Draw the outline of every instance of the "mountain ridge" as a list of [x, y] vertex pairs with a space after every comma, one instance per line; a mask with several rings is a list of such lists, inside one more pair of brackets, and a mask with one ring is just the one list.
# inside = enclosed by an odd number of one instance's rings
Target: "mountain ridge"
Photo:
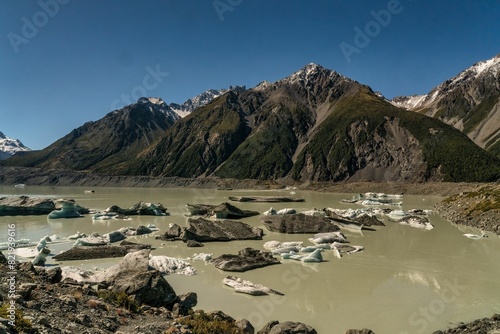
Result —
[[390, 101], [397, 106], [433, 117], [453, 126], [466, 134], [478, 145], [496, 155], [500, 157], [500, 53], [493, 58], [475, 63], [452, 78], [445, 81], [431, 90], [428, 94], [396, 97]]

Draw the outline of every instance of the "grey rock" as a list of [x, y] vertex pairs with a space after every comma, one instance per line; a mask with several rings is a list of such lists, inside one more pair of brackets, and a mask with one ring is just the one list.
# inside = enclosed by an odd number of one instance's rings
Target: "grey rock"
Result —
[[236, 320], [235, 325], [245, 334], [254, 334], [255, 330], [253, 326], [247, 319]]
[[317, 334], [316, 330], [309, 326], [305, 324], [298, 322], [287, 321], [280, 324], [278, 321], [272, 321], [266, 324], [264, 328], [256, 334]]
[[268, 230], [273, 232], [284, 233], [310, 233], [333, 232], [338, 231], [340, 228], [328, 219], [323, 217], [305, 215], [303, 214], [293, 214], [289, 215], [261, 216], [261, 219]]
[[375, 334], [372, 330], [368, 329], [360, 329], [362, 330], [354, 329], [350, 329], [346, 331], [346, 334]]
[[178, 301], [184, 308], [189, 309], [195, 307], [197, 304], [197, 294], [193, 292], [189, 292], [182, 295], [178, 296]]
[[177, 238], [181, 236], [182, 230], [180, 226], [174, 223], [172, 225], [171, 223], [168, 230], [165, 234], [166, 237], [169, 238]]
[[177, 298], [176, 293], [159, 271], [149, 268], [149, 250], [141, 250], [126, 255], [119, 263], [91, 277], [95, 281], [105, 283], [109, 285], [111, 290], [117, 292], [125, 292], [139, 303], [143, 303], [151, 306], [158, 307], [163, 306], [168, 307], [172, 307]]
[[55, 204], [53, 200], [45, 198], [31, 198], [27, 196], [14, 197], [11, 196], [7, 197], [0, 197], [0, 216], [32, 215], [44, 215], [48, 214], [55, 209]]

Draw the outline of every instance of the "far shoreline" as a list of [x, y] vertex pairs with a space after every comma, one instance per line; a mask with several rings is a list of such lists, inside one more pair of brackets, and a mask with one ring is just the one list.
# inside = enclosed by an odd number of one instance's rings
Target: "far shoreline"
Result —
[[302, 183], [291, 180], [222, 179], [214, 177], [194, 178], [141, 176], [123, 176], [98, 174], [82, 171], [57, 170], [53, 169], [43, 170], [38, 168], [18, 167], [0, 167], [0, 185], [26, 184], [28, 186], [71, 186], [94, 187], [130, 187], [153, 188], [199, 188], [227, 190], [249, 189], [262, 190], [277, 190], [291, 188], [321, 192], [338, 193], [362, 193], [371, 192], [410, 195], [431, 195], [445, 197], [472, 190], [489, 183], [469, 183], [435, 182], [415, 183], [362, 181], [332, 182], [317, 182], [309, 181]]

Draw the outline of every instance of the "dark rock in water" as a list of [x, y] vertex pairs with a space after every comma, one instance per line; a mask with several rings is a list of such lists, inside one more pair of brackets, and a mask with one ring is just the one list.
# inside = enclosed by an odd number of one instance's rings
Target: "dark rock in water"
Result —
[[139, 225], [136, 230], [135, 233], [135, 235], [143, 235], [152, 233], [153, 231], [149, 228], [143, 225]]
[[62, 253], [58, 254], [53, 257], [56, 260], [62, 261], [75, 260], [82, 260], [104, 258], [109, 258], [122, 257], [129, 253], [142, 249], [150, 249], [151, 245], [134, 244], [134, 243], [123, 241], [120, 245], [114, 246], [77, 247], [74, 247]]
[[326, 218], [322, 217], [305, 215], [303, 214], [293, 214], [290, 215], [261, 216], [261, 219], [268, 230], [274, 232], [294, 234], [295, 233], [310, 233], [333, 232], [338, 231], [339, 227]]
[[0, 197], [0, 216], [32, 215], [46, 215], [53, 211], [56, 208], [53, 200], [45, 198], [31, 198], [27, 196], [14, 197], [11, 196], [7, 197]]
[[8, 262], [7, 259], [4, 254], [0, 251], [0, 264], [6, 264]]
[[168, 231], [165, 233], [166, 237], [171, 238], [177, 238], [181, 236], [182, 230], [180, 226], [174, 223], [172, 224], [170, 224]]
[[287, 321], [280, 324], [278, 321], [271, 321], [265, 325], [264, 328], [257, 332], [257, 334], [317, 334], [316, 330], [309, 326], [305, 324], [298, 322]]
[[135, 215], [146, 215], [159, 216], [168, 215], [167, 210], [163, 205], [159, 203], [157, 204], [149, 203], [141, 201], [142, 202], [137, 203], [128, 209], [123, 209], [116, 205], [114, 205], [105, 210], [105, 212], [113, 212], [117, 213], [121, 215], [128, 215], [126, 216]]
[[111, 243], [117, 242], [126, 239], [126, 235], [120, 231], [112, 231], [107, 234], [108, 241]]
[[228, 198], [232, 201], [247, 202], [266, 202], [270, 203], [285, 202], [304, 202], [305, 200], [301, 198], [286, 197], [278, 196], [258, 196], [246, 197], [242, 196], [240, 197], [230, 197]]
[[188, 240], [186, 244], [187, 247], [202, 247], [205, 246], [201, 243], [197, 241], [193, 240]]
[[218, 218], [236, 219], [241, 218], [259, 215], [259, 212], [248, 210], [242, 210], [231, 204], [226, 202], [224, 202], [218, 205], [194, 204], [187, 204], [186, 207], [190, 211], [191, 215], [201, 215], [212, 216], [214, 215]]
[[364, 215], [360, 215], [352, 219], [353, 220], [364, 225], [365, 226], [385, 226], [385, 224], [375, 216], [370, 216], [366, 214], [362, 214]]
[[226, 271], [244, 272], [245, 271], [263, 267], [270, 265], [278, 264], [281, 262], [273, 256], [271, 252], [267, 252], [258, 250], [251, 248], [246, 248], [239, 251], [238, 255], [228, 254], [224, 254], [210, 261], [212, 263], [219, 269]]
[[223, 221], [216, 221], [208, 220], [203, 218], [193, 219], [188, 219], [188, 227], [184, 232], [182, 238], [185, 240], [194, 240], [202, 242], [217, 241], [246, 240], [258, 240], [262, 239], [262, 230], [254, 228], [248, 224], [236, 221], [225, 220]]
[[368, 329], [360, 329], [362, 330], [354, 329], [350, 329], [346, 331], [346, 334], [375, 334], [372, 330]]

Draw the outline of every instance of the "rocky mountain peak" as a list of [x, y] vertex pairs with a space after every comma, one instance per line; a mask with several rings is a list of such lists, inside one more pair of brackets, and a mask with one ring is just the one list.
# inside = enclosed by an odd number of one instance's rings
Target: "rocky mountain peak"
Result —
[[31, 149], [25, 146], [22, 142], [17, 139], [14, 139], [10, 138], [1, 132], [0, 133], [0, 160], [2, 160], [7, 158], [13, 155], [18, 152], [21, 152], [30, 151]]

